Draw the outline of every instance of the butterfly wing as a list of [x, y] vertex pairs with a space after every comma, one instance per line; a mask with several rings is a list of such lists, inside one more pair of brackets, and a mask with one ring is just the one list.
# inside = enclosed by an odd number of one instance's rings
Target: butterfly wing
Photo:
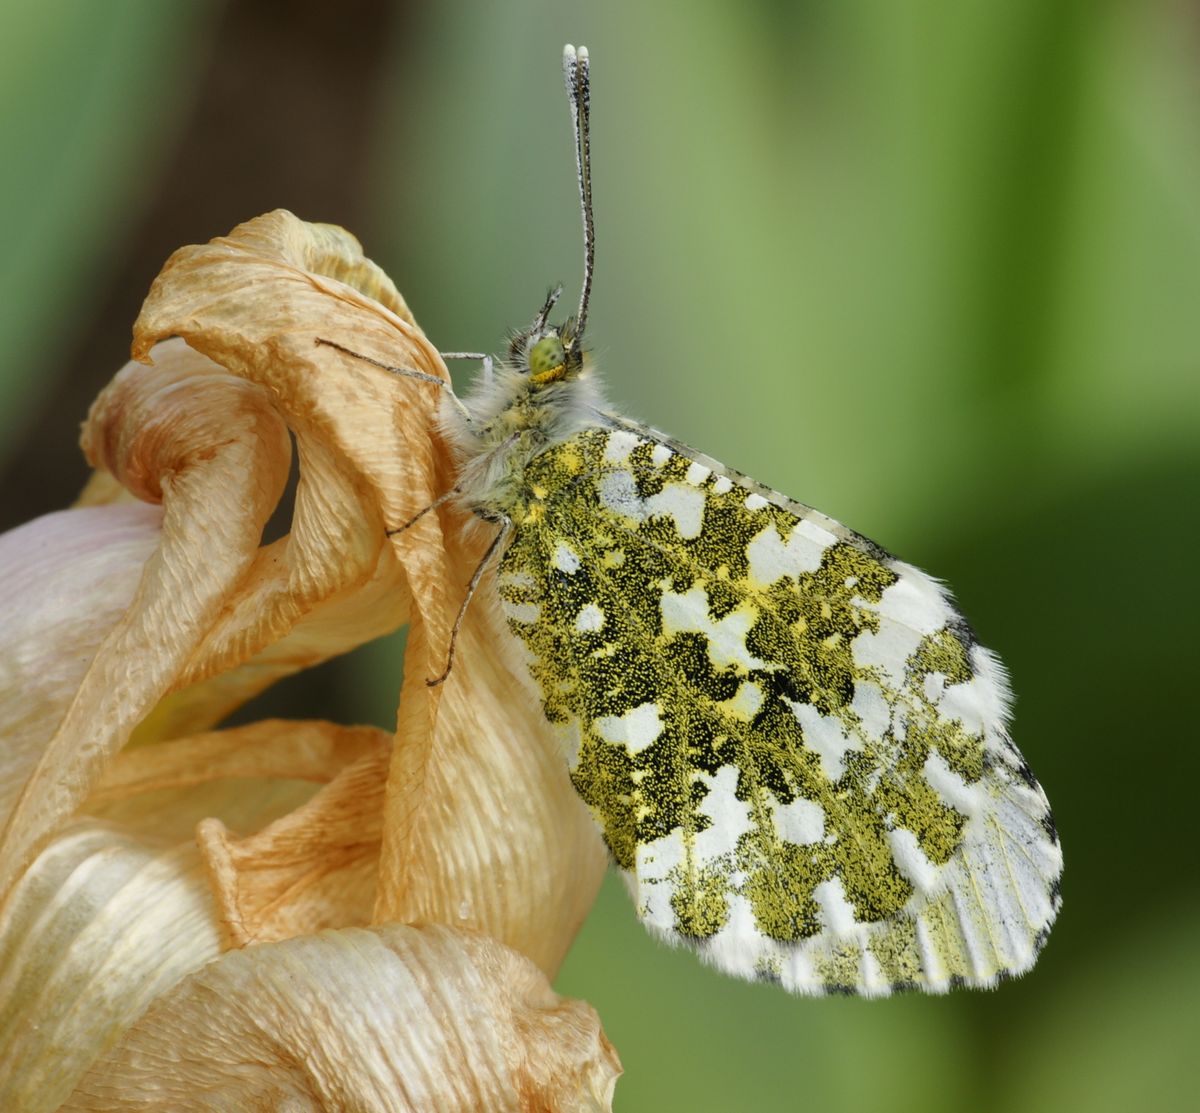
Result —
[[512, 629], [524, 644], [547, 716], [564, 734], [574, 785], [593, 812], [647, 927], [734, 975], [777, 980], [792, 992], [885, 994], [903, 986], [941, 992], [955, 984], [986, 986], [1031, 967], [1058, 909], [1061, 852], [1045, 796], [1007, 733], [1008, 693], [1002, 666], [975, 638], [939, 583], [815, 511], [770, 492], [654, 433], [615, 424], [579, 433], [535, 458], [526, 471], [513, 540], [502, 559], [498, 583]]

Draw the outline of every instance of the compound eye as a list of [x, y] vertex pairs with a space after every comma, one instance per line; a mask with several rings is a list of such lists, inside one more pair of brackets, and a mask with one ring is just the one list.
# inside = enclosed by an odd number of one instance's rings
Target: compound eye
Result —
[[549, 381], [560, 377], [565, 367], [565, 350], [560, 337], [556, 333], [537, 340], [529, 351], [528, 360], [531, 377], [536, 381]]

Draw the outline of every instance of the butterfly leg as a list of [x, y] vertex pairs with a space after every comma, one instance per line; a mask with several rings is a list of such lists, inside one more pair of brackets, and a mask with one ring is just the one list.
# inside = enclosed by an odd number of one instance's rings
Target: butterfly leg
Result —
[[344, 354], [363, 361], [393, 374], [435, 384], [444, 390], [470, 424], [471, 418], [466, 408], [453, 392], [451, 384], [446, 380], [434, 375], [412, 369], [399, 367], [387, 364], [373, 357], [355, 351], [333, 341], [318, 337], [315, 341], [316, 344], [330, 347]]
[[513, 530], [513, 524], [510, 518], [504, 517], [499, 519], [501, 527], [481, 559], [469, 581], [464, 599], [460, 607], [451, 630], [445, 669], [439, 676], [425, 680], [428, 687], [435, 687], [445, 682], [452, 670], [457, 639], [469, 605], [487, 568]]
[[400, 376], [416, 378], [420, 380], [433, 383], [443, 388], [448, 388], [450, 384], [437, 376], [411, 369], [392, 366], [374, 358], [345, 347], [336, 342], [321, 338], [316, 338], [315, 344], [327, 346], [348, 355]]
[[438, 508], [461, 493], [461, 487], [456, 486], [437, 497], [434, 501], [427, 505], [411, 518], [400, 526], [387, 529], [386, 536], [391, 537], [406, 531], [428, 513]]
[[493, 377], [494, 365], [492, 356], [484, 353], [464, 352], [441, 352], [441, 356], [444, 361], [459, 360], [480, 361], [482, 365], [481, 376], [485, 383], [490, 383]]

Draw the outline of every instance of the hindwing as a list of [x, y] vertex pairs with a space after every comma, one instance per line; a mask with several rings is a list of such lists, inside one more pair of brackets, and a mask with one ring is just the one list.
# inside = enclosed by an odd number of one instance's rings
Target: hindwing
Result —
[[975, 638], [939, 583], [816, 511], [779, 496], [654, 433], [615, 423], [578, 433], [530, 461], [512, 515], [515, 531], [499, 569], [499, 588], [511, 628], [523, 644], [547, 717], [563, 734], [574, 785], [593, 813], [632, 891], [639, 917], [656, 935], [688, 944], [729, 974], [774, 979], [797, 993], [847, 991], [879, 996], [901, 986], [941, 992], [954, 984], [986, 985], [1031, 966], [1057, 911], [1061, 854], [1045, 796], [1007, 733], [1008, 693], [1002, 666]]

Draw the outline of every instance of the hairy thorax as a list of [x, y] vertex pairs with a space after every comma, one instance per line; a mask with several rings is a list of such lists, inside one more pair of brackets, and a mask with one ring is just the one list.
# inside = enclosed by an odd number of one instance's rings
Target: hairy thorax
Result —
[[490, 381], [481, 383], [462, 400], [462, 409], [448, 402], [441, 414], [442, 430], [454, 453], [458, 468], [456, 483], [462, 506], [485, 518], [511, 518], [528, 502], [531, 495], [525, 476], [528, 463], [544, 451], [584, 429], [604, 422], [602, 399], [593, 380], [583, 377], [546, 384], [533, 383], [527, 374], [501, 366]]

